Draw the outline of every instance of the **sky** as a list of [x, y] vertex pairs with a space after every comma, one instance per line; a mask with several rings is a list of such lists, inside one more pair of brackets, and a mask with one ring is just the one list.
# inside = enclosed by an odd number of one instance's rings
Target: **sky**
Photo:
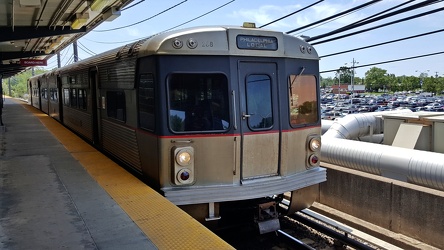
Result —
[[[282, 0], [276, 1], [254, 0], [165, 0], [161, 1], [145, 0], [133, 7], [123, 10], [118, 18], [110, 22], [105, 22], [78, 40], [78, 54], [80, 59], [86, 59], [92, 55], [107, 51], [172, 28], [177, 29], [197, 26], [216, 25], [232, 25], [241, 26], [243, 22], [254, 22], [258, 27], [278, 19], [312, 4], [319, 0]], [[418, 76], [422, 73], [432, 76], [444, 76], [444, 54], [391, 63], [366, 66], [365, 65], [435, 53], [444, 51], [444, 32], [376, 47], [333, 56], [323, 57], [330, 54], [420, 34], [437, 30], [444, 29], [444, 10], [436, 13], [399, 23], [329, 42], [313, 45], [321, 58], [320, 63], [320, 72], [334, 70], [344, 66], [351, 67], [355, 61], [355, 76], [364, 77], [366, 72], [372, 67], [384, 68], [388, 73], [397, 75]], [[313, 6], [263, 28], [286, 32], [304, 26], [365, 3], [371, 0], [325, 0]], [[312, 37], [326, 33], [377, 13], [407, 1], [408, 0], [383, 0], [335, 20], [290, 34], [298, 37], [302, 35]], [[376, 22], [339, 34], [340, 35], [372, 27], [428, 11], [444, 7], [444, 3], [438, 3]], [[72, 45], [61, 51], [62, 66], [72, 62]], [[48, 68], [53, 68], [57, 66], [56, 55], [48, 60]], [[321, 73], [321, 77], [335, 77], [334, 72]], [[406, 6], [422, 2], [425, 0], [416, 0]], [[319, 39], [309, 43], [313, 43], [323, 40]], [[133, 25], [124, 29], [120, 27]], [[134, 0], [134, 4], [140, 0]]]

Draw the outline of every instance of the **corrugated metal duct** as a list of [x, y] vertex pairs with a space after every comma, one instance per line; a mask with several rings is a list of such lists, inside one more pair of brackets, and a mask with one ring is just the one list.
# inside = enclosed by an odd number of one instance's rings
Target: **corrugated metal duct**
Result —
[[375, 113], [353, 114], [336, 121], [322, 137], [322, 145], [321, 149], [322, 161], [329, 163], [391, 178], [444, 191], [444, 154], [403, 148], [343, 139], [354, 139], [359, 137], [383, 132], [383, 121], [381, 117], [382, 114], [389, 114], [386, 112]]
[[329, 138], [323, 136], [321, 149], [322, 161], [329, 163], [386, 177], [444, 191], [444, 154], [397, 147], [343, 139]]

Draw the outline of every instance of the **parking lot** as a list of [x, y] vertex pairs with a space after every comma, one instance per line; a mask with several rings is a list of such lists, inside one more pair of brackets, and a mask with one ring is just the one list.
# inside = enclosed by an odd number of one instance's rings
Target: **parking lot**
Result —
[[414, 112], [420, 111], [439, 112], [444, 112], [444, 96], [433, 96], [429, 93], [410, 92], [401, 92], [390, 94], [385, 93], [381, 94], [374, 94], [366, 93], [356, 94], [353, 96], [345, 94], [338, 95], [338, 94], [329, 93], [328, 90], [321, 90], [321, 115], [322, 119], [333, 120], [344, 116], [348, 114], [369, 112], [394, 110], [403, 109], [409, 109]]

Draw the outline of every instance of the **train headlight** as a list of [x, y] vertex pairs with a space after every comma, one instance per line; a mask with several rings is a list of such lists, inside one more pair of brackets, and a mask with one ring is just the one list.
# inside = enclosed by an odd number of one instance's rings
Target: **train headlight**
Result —
[[171, 174], [172, 182], [176, 185], [182, 185], [193, 184], [195, 181], [194, 157], [194, 148], [189, 146], [185, 147], [172, 147], [172, 155], [171, 159], [172, 167], [172, 176]]
[[176, 156], [176, 160], [177, 164], [182, 165], [180, 166], [185, 166], [190, 164], [192, 159], [190, 152], [186, 150], [182, 150], [178, 152]]
[[319, 138], [312, 138], [309, 142], [309, 144], [310, 150], [315, 151], [315, 152], [320, 150], [321, 144], [321, 142]]

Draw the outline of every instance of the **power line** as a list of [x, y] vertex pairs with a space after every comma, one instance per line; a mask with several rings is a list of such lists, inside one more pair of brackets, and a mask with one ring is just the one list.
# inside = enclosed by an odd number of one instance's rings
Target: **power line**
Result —
[[444, 29], [439, 29], [441, 30], [437, 30], [420, 34], [412, 36], [402, 38], [376, 44], [366, 46], [348, 50], [334, 53], [321, 56], [319, 57], [322, 58], [323, 58], [341, 54], [343, 54], [356, 51], [370, 48], [388, 44], [402, 41], [420, 37], [437, 33], [442, 32], [444, 31]]
[[186, 24], [196, 20], [211, 13], [224, 7], [234, 2], [236, 0], [232, 0], [214, 9], [199, 16], [183, 23], [175, 26], [166, 30], [162, 31], [164, 32], [172, 30]]
[[87, 53], [91, 55], [92, 56], [97, 54], [89, 49], [79, 41], [77, 41], [80, 48]]
[[[347, 25], [341, 28], [316, 36], [310, 38], [305, 41], [309, 42], [323, 38], [340, 33], [362, 26], [368, 24], [388, 18], [402, 13], [414, 10], [433, 4], [443, 1], [444, 0], [429, 0], [424, 2], [423, 2], [410, 6], [404, 8], [396, 11], [391, 12], [387, 14], [377, 17], [370, 18], [370, 17], [358, 21], [353, 24]], [[420, 16], [416, 15], [417, 16], [413, 16], [395, 21], [386, 25], [389, 25], [407, 20], [413, 19]], [[378, 16], [385, 12], [381, 12], [375, 15]], [[428, 13], [426, 12], [422, 14], [428, 15]], [[365, 32], [368, 29], [364, 29]], [[399, 6], [394, 7], [400, 7]], [[375, 26], [378, 27], [380, 26]], [[350, 33], [353, 34], [355, 33]], [[329, 40], [324, 40], [327, 41]]]
[[383, 1], [381, 0], [374, 0], [358, 6], [357, 6], [342, 12], [336, 14], [331, 16], [312, 23], [295, 29], [288, 31], [285, 33], [289, 34], [293, 33], [297, 31], [302, 30], [320, 23], [322, 23], [332, 19], [335, 18], [348, 14], [351, 12], [367, 7], [380, 1]]
[[85, 52], [86, 53], [92, 56], [93, 56], [97, 54], [91, 51], [78, 41], [78, 48], [79, 48]]
[[110, 29], [102, 30], [93, 30], [93, 32], [104, 32], [117, 30], [129, 27], [142, 23], [160, 15], [169, 11], [175, 8], [188, 1], [189, 0], [185, 0], [181, 2], [160, 12], [150, 17], [132, 24], [131, 24], [124, 26]]
[[[425, 12], [412, 16], [405, 18], [400, 19], [390, 22], [372, 27], [365, 29], [353, 32], [343, 35], [324, 40], [315, 43], [311, 43], [311, 45], [315, 45], [340, 39], [358, 34], [365, 32], [394, 24], [401, 22], [407, 21], [413, 19], [427, 15], [428, 15], [444, 10], [444, 7]], [[313, 39], [309, 39], [307, 40], [311, 40]]]
[[[363, 65], [356, 66], [353, 68], [359, 68], [366, 67], [383, 64], [391, 63], [396, 62], [410, 60], [425, 57], [437, 55], [442, 54], [444, 54], [444, 51], [440, 51], [442, 52], [438, 52], [427, 54], [415, 56], [404, 58], [392, 60], [384, 61], [376, 63], [372, 63]], [[318, 73], [324, 73], [335, 72], [340, 69], [335, 69], [331, 70], [321, 71]]]
[[140, 0], [140, 1], [131, 5], [126, 7], [126, 8], [121, 9], [121, 11], [124, 11], [133, 7], [134, 7], [139, 4], [145, 1], [146, 0]]
[[[236, 0], [232, 0], [216, 8], [197, 17], [185, 22], [168, 29], [158, 33], [157, 34], [163, 33], [181, 26], [196, 20], [213, 12], [222, 8], [235, 1]], [[144, 37], [130, 40], [125, 41], [113, 42], [108, 42], [96, 41], [85, 38], [82, 38], [89, 41], [92, 42], [104, 44], [125, 44], [138, 41], [144, 39], [154, 36], [152, 35]]]
[[319, 3], [324, 1], [325, 0], [320, 0], [310, 5], [296, 11], [286, 15], [273, 21], [272, 21], [261, 26], [258, 28], [262, 28], [269, 25], [286, 18], [300, 12], [313, 6]]

